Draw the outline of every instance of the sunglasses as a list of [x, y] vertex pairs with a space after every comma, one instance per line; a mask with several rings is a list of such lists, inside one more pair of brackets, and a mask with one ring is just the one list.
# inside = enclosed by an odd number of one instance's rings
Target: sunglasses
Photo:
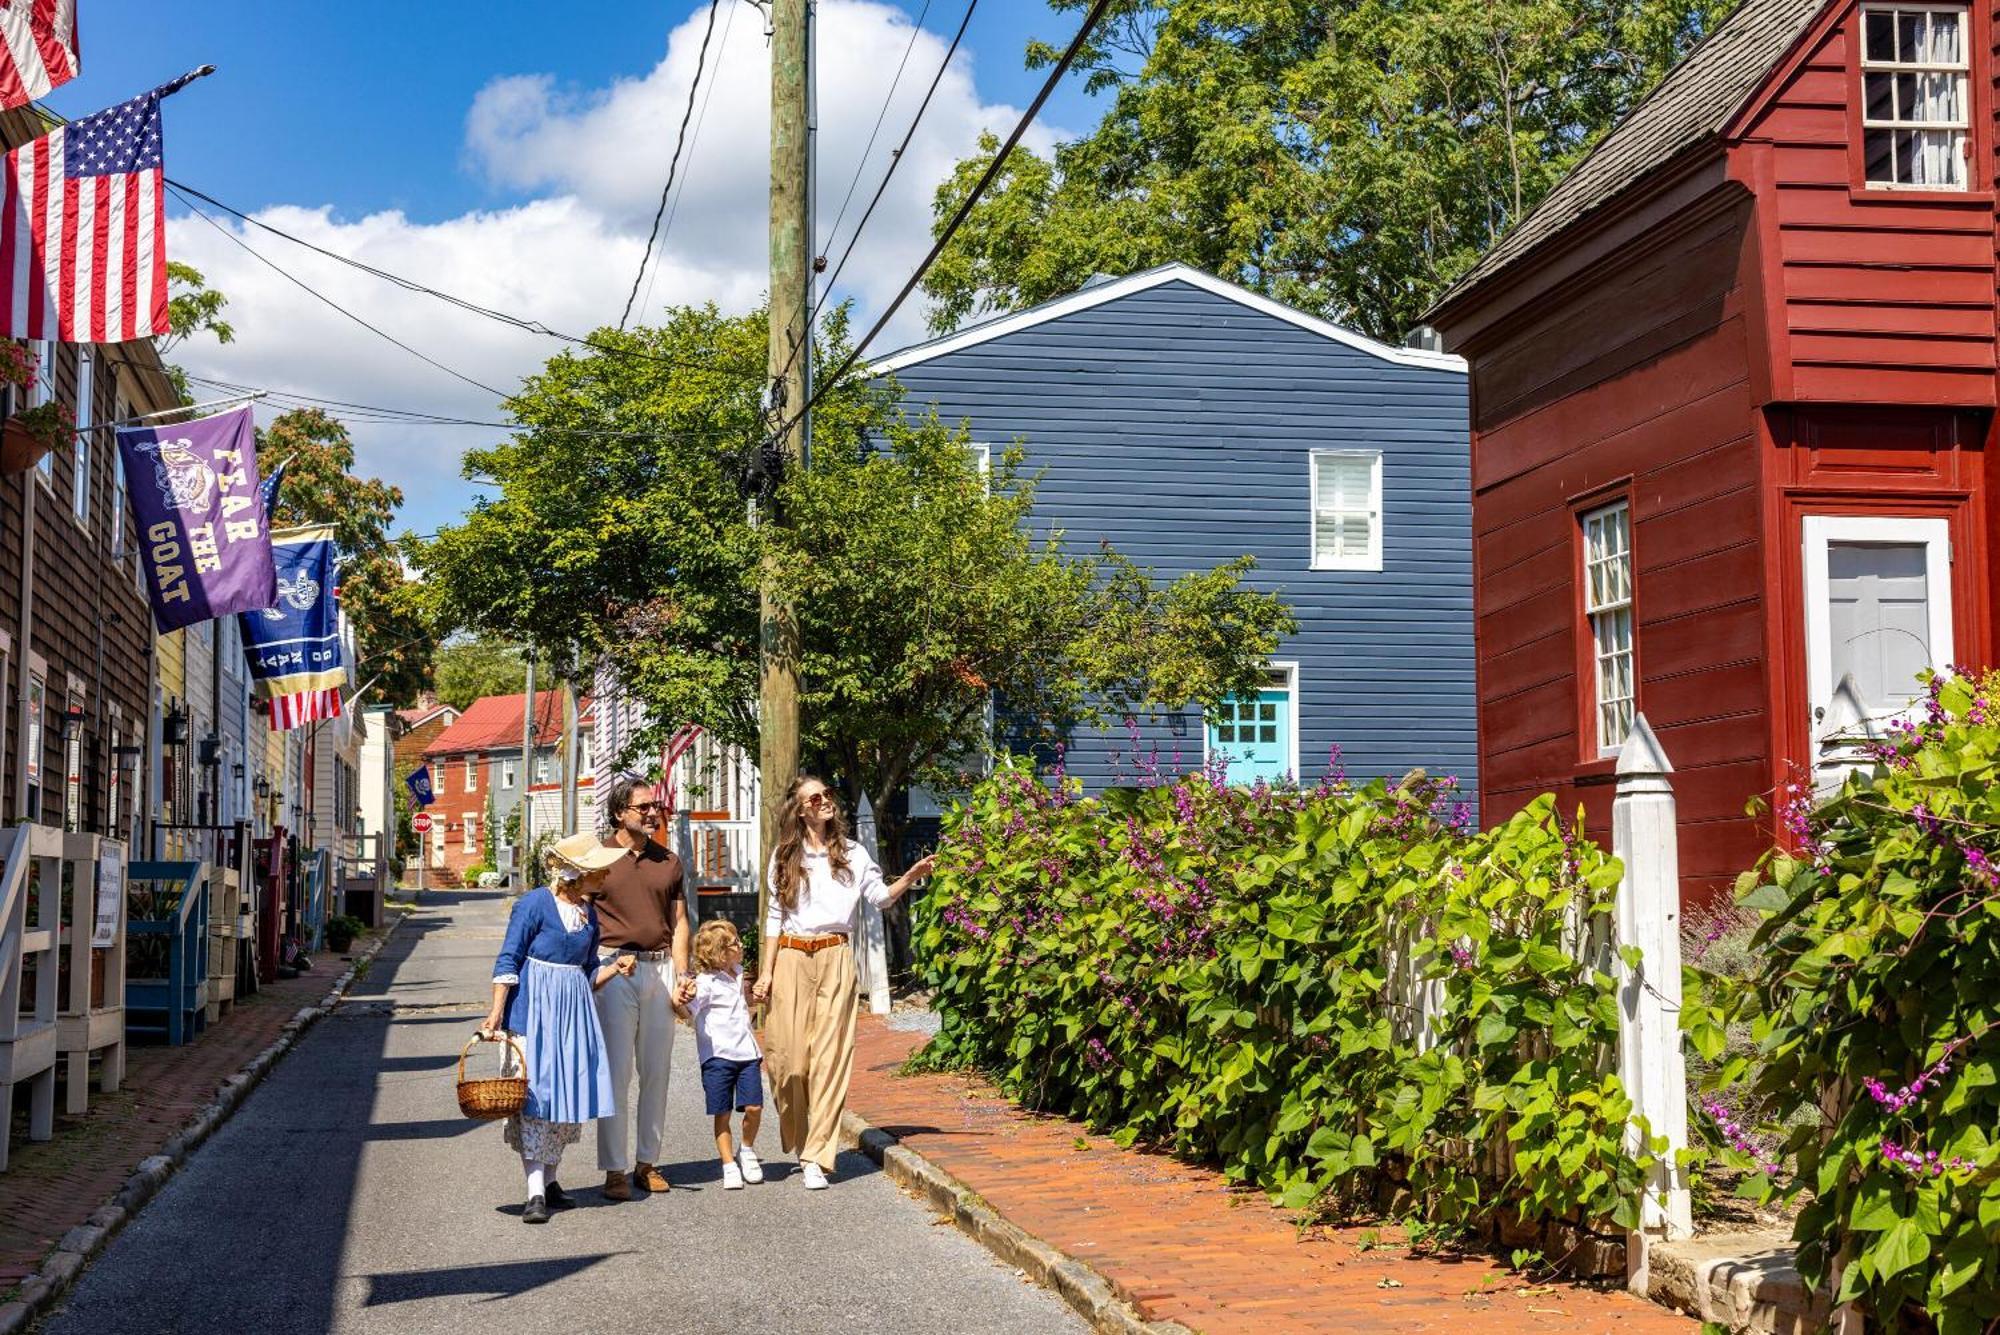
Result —
[[651, 802], [627, 804], [627, 810], [636, 811], [642, 814], [649, 813], [659, 813], [662, 809], [662, 804], [656, 800]]
[[805, 806], [832, 806], [834, 801], [830, 793], [822, 791], [800, 797], [800, 805]]

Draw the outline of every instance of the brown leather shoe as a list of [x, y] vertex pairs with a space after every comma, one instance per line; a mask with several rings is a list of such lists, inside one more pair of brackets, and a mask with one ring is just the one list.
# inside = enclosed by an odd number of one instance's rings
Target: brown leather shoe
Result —
[[612, 1201], [630, 1201], [633, 1197], [633, 1191], [630, 1179], [626, 1173], [619, 1171], [611, 1171], [607, 1173], [602, 1193], [605, 1198]]
[[669, 1191], [671, 1185], [657, 1167], [651, 1164], [641, 1162], [636, 1165], [633, 1175], [636, 1185], [649, 1193], [664, 1193]]

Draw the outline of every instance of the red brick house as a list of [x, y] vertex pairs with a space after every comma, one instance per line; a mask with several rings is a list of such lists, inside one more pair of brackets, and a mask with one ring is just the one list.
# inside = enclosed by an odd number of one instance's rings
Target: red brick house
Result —
[[[457, 876], [484, 859], [486, 823], [491, 820], [496, 853], [506, 844], [506, 822], [520, 801], [524, 779], [532, 802], [536, 830], [547, 831], [560, 821], [562, 778], [560, 744], [563, 732], [563, 704], [561, 694], [539, 691], [535, 698], [535, 741], [532, 772], [524, 775], [520, 769], [527, 697], [521, 693], [480, 698], [458, 714], [424, 747], [423, 756], [429, 762], [436, 801], [428, 809], [435, 823], [425, 852], [427, 868]], [[580, 761], [578, 775], [579, 809], [588, 825], [595, 779], [588, 741], [592, 720], [592, 704], [587, 698], [578, 705]]]
[[1608, 824], [1612, 758], [1636, 711], [1645, 713], [1678, 770], [1686, 893], [1705, 897], [1750, 863], [1774, 834], [1772, 817], [1745, 815], [1746, 800], [1833, 767], [1835, 726], [1904, 709], [1921, 667], [1995, 661], [1995, 451], [1996, 137], [1993, 3], [1748, 0], [1443, 299], [1431, 319], [1471, 365], [1480, 768], [1485, 819], [1500, 819], [1544, 789], [1587, 805], [1594, 828]]

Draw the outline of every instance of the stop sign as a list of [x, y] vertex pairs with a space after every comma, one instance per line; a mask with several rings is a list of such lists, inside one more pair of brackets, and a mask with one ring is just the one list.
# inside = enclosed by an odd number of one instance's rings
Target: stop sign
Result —
[[432, 829], [432, 816], [427, 812], [418, 812], [412, 818], [412, 830], [418, 834], [427, 834]]

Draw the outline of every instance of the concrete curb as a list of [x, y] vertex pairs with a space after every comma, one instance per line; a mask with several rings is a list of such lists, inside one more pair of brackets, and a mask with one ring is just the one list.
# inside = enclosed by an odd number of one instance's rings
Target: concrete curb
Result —
[[114, 1197], [89, 1216], [85, 1224], [67, 1232], [35, 1273], [21, 1282], [15, 1299], [0, 1305], [0, 1335], [24, 1331], [72, 1285], [85, 1267], [165, 1184], [193, 1152], [238, 1109], [255, 1086], [299, 1040], [304, 1031], [335, 1008], [363, 970], [381, 950], [411, 911], [398, 914], [379, 938], [358, 955], [317, 1005], [301, 1008], [283, 1028], [277, 1038], [221, 1083], [213, 1100], [195, 1113], [162, 1147], [161, 1152], [143, 1160]]
[[1791, 1243], [1778, 1233], [1717, 1234], [1679, 1242], [1652, 1241], [1646, 1244], [1643, 1295], [1653, 1302], [1738, 1331], [1759, 1335], [1804, 1335], [1829, 1328], [1829, 1305], [1824, 1294], [1812, 1294], [1798, 1272]]
[[1128, 1294], [1085, 1262], [1065, 1254], [1003, 1218], [976, 1193], [942, 1169], [850, 1110], [843, 1113], [841, 1128], [842, 1147], [860, 1148], [893, 1182], [928, 1202], [933, 1209], [1001, 1260], [1057, 1294], [1101, 1335], [1194, 1335], [1187, 1327], [1175, 1322], [1149, 1322], [1142, 1317]]

